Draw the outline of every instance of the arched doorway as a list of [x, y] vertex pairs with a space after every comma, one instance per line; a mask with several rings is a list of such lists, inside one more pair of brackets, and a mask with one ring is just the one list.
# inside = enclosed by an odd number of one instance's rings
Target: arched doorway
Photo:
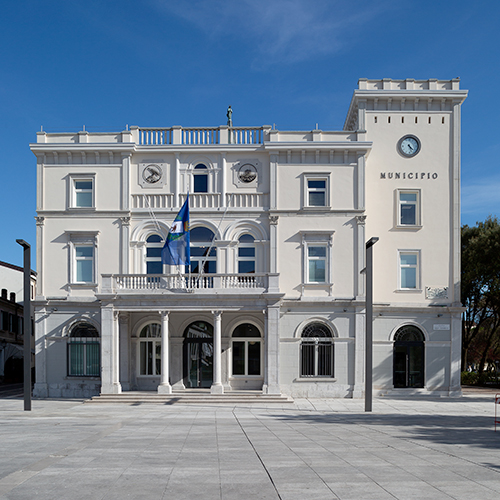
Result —
[[195, 321], [188, 326], [184, 332], [184, 351], [183, 360], [185, 388], [210, 388], [213, 381], [213, 326], [204, 321]]
[[408, 325], [399, 329], [396, 333], [394, 337], [393, 374], [393, 382], [395, 388], [420, 388], [424, 387], [424, 360], [425, 346], [424, 342], [425, 338], [422, 332], [416, 326]]

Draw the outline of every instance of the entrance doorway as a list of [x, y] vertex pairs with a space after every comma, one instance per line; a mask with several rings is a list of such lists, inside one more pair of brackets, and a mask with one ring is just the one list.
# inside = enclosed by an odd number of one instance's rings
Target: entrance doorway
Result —
[[186, 388], [210, 388], [213, 381], [213, 326], [203, 321], [197, 321], [190, 324], [184, 332], [184, 351], [183, 356], [184, 378], [184, 383]]
[[394, 338], [394, 348], [393, 365], [394, 369], [393, 376], [393, 383], [395, 388], [420, 388], [424, 387], [424, 355], [425, 351], [424, 336], [422, 332], [415, 326], [409, 325], [399, 329]]

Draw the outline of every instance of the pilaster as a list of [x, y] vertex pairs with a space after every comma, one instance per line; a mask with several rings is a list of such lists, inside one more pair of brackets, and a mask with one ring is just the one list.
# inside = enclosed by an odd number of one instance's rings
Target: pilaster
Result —
[[265, 350], [266, 354], [265, 367], [265, 379], [263, 388], [263, 392], [267, 394], [280, 394], [281, 392], [279, 382], [279, 322], [280, 308], [279, 304], [275, 305], [274, 304], [267, 307], [265, 322]]
[[40, 398], [46, 398], [49, 396], [48, 392], [46, 358], [46, 347], [45, 328], [47, 316], [45, 307], [40, 308], [36, 308], [34, 313], [35, 325], [35, 355], [36, 361], [35, 365], [36, 375], [36, 383], [34, 384], [33, 395]]

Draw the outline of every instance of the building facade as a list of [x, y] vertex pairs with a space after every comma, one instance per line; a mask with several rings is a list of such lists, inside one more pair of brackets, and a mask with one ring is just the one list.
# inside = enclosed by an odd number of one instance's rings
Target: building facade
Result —
[[[0, 301], [0, 383], [21, 383], [23, 379], [24, 338], [23, 334], [24, 296], [23, 292], [24, 280], [24, 268], [0, 260], [0, 286], [1, 290]], [[35, 297], [36, 273], [31, 270], [31, 283], [30, 296], [33, 301]], [[31, 343], [34, 350], [34, 335], [32, 334]], [[34, 367], [34, 357], [32, 355], [31, 366]]]
[[[78, 397], [135, 390], [165, 392], [205, 388], [216, 394], [246, 389], [300, 397], [362, 397], [364, 390], [365, 277], [363, 273], [366, 240], [373, 236], [381, 238], [374, 248], [374, 393], [399, 392], [460, 393], [460, 107], [468, 93], [459, 88], [459, 80], [361, 80], [354, 92], [343, 131], [279, 131], [270, 127], [146, 128], [134, 127], [119, 133], [40, 133], [31, 148], [37, 159], [37, 209], [36, 382], [34, 394], [40, 397]], [[188, 192], [190, 199], [191, 267], [180, 269], [162, 264], [160, 255], [167, 233]]]

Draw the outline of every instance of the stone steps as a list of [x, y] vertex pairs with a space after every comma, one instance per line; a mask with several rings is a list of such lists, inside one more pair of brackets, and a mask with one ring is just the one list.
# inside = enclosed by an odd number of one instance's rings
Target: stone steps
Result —
[[175, 391], [171, 394], [161, 394], [151, 391], [128, 391], [118, 394], [107, 394], [93, 397], [84, 403], [120, 403], [133, 405], [146, 403], [165, 404], [222, 404], [220, 403], [231, 404], [280, 403], [293, 403], [293, 399], [283, 395], [272, 395], [264, 394], [260, 391], [233, 391], [222, 394], [211, 394], [209, 390], [206, 391], [200, 390]]

